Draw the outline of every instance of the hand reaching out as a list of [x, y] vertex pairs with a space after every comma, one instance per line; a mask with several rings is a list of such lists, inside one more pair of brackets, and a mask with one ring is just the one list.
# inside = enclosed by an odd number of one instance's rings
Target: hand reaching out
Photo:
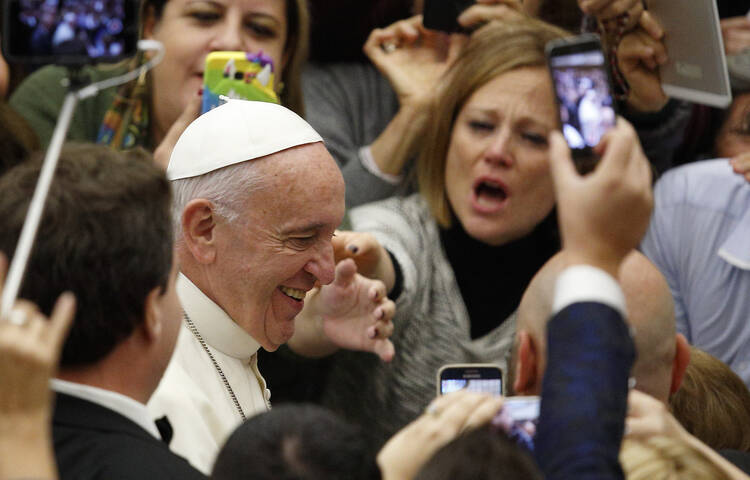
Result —
[[386, 362], [390, 361], [395, 353], [393, 344], [389, 339], [393, 331], [392, 318], [395, 312], [395, 304], [387, 298], [383, 282], [366, 278], [358, 273], [355, 262], [349, 258], [337, 263], [334, 282], [321, 287], [316, 297], [318, 312], [323, 318], [323, 332], [328, 339], [340, 348], [373, 352]]
[[450, 35], [426, 29], [422, 25], [422, 16], [418, 15], [395, 23], [383, 29], [375, 29], [368, 38], [363, 48], [366, 55], [389, 81], [397, 95], [401, 106], [423, 107], [429, 104], [439, 79], [444, 75], [447, 69], [457, 57], [467, 37], [457, 34]]

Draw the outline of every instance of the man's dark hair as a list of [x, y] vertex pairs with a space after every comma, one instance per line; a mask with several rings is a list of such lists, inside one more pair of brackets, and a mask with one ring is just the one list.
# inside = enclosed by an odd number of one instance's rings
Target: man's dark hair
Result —
[[[154, 165], [150, 155], [141, 149], [118, 153], [103, 146], [70, 144], [63, 149], [19, 297], [36, 302], [44, 313], [49, 313], [58, 296], [65, 291], [73, 291], [77, 300], [77, 310], [72, 329], [63, 349], [61, 364], [67, 366], [92, 364], [107, 355], [143, 321], [145, 301], [149, 292], [157, 286], [166, 293], [172, 260], [172, 231], [170, 217], [170, 188], [163, 172]], [[0, 249], [12, 257], [42, 164], [40, 153], [0, 176]]]
[[352, 479], [375, 480], [380, 478], [380, 473], [360, 429], [348, 423], [322, 407], [305, 404], [287, 404], [251, 418], [235, 430], [218, 455], [211, 478], [217, 480], [237, 480], [249, 478], [261, 480], [347, 480]]
[[493, 480], [497, 479], [510, 480], [542, 480], [541, 473], [529, 454], [511, 440], [503, 433], [487, 426], [461, 435], [438, 450], [416, 475], [415, 480]]

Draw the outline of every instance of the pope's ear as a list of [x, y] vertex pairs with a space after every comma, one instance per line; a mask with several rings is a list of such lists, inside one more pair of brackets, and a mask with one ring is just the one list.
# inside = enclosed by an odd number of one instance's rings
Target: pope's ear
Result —
[[216, 225], [216, 216], [212, 202], [206, 199], [194, 199], [187, 204], [183, 210], [182, 215], [182, 240], [197, 262], [204, 264], [212, 263], [216, 257], [215, 231]]

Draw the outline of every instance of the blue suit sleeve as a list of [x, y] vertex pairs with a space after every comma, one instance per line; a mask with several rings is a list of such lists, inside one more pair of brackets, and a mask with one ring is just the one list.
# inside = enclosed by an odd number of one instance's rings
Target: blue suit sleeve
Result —
[[570, 305], [557, 314], [548, 324], [548, 361], [543, 383], [539, 423], [535, 444], [535, 455], [546, 479], [624, 479], [618, 459], [626, 415], [629, 373], [635, 358], [635, 351], [628, 327], [615, 309], [600, 303], [582, 302]]

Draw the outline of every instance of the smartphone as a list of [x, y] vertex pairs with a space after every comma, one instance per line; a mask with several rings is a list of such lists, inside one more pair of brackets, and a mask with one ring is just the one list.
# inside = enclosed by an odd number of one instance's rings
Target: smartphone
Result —
[[475, 0], [425, 0], [423, 14], [423, 24], [425, 28], [442, 31], [450, 33], [459, 32], [465, 32], [465, 29], [459, 25], [457, 19], [463, 11], [475, 3]]
[[4, 56], [12, 62], [74, 66], [104, 62], [116, 62], [134, 55], [137, 50], [139, 0], [68, 0], [64, 1], [42, 0], [2, 0], [4, 22], [2, 26], [2, 48]]
[[608, 63], [598, 36], [594, 34], [585, 34], [549, 42], [546, 47], [546, 54], [558, 105], [559, 119], [563, 134], [570, 148], [579, 172], [586, 173], [593, 170], [599, 159], [593, 150], [603, 136], [616, 122], [616, 107], [612, 91]]
[[274, 88], [274, 69], [273, 60], [262, 52], [253, 53], [234, 51], [218, 51], [207, 54], [203, 75], [204, 83], [202, 98], [202, 114], [224, 103], [230, 99], [240, 99], [280, 103]]
[[533, 440], [536, 432], [538, 421], [540, 405], [540, 397], [536, 396], [516, 396], [505, 398], [501, 409], [496, 415], [491, 422], [492, 426], [499, 429], [507, 434], [509, 438], [530, 451], [533, 451], [534, 445]]
[[498, 395], [502, 395], [503, 391], [503, 379], [502, 370], [497, 365], [491, 364], [449, 364], [440, 368], [437, 375], [437, 394], [441, 395], [461, 390]]

